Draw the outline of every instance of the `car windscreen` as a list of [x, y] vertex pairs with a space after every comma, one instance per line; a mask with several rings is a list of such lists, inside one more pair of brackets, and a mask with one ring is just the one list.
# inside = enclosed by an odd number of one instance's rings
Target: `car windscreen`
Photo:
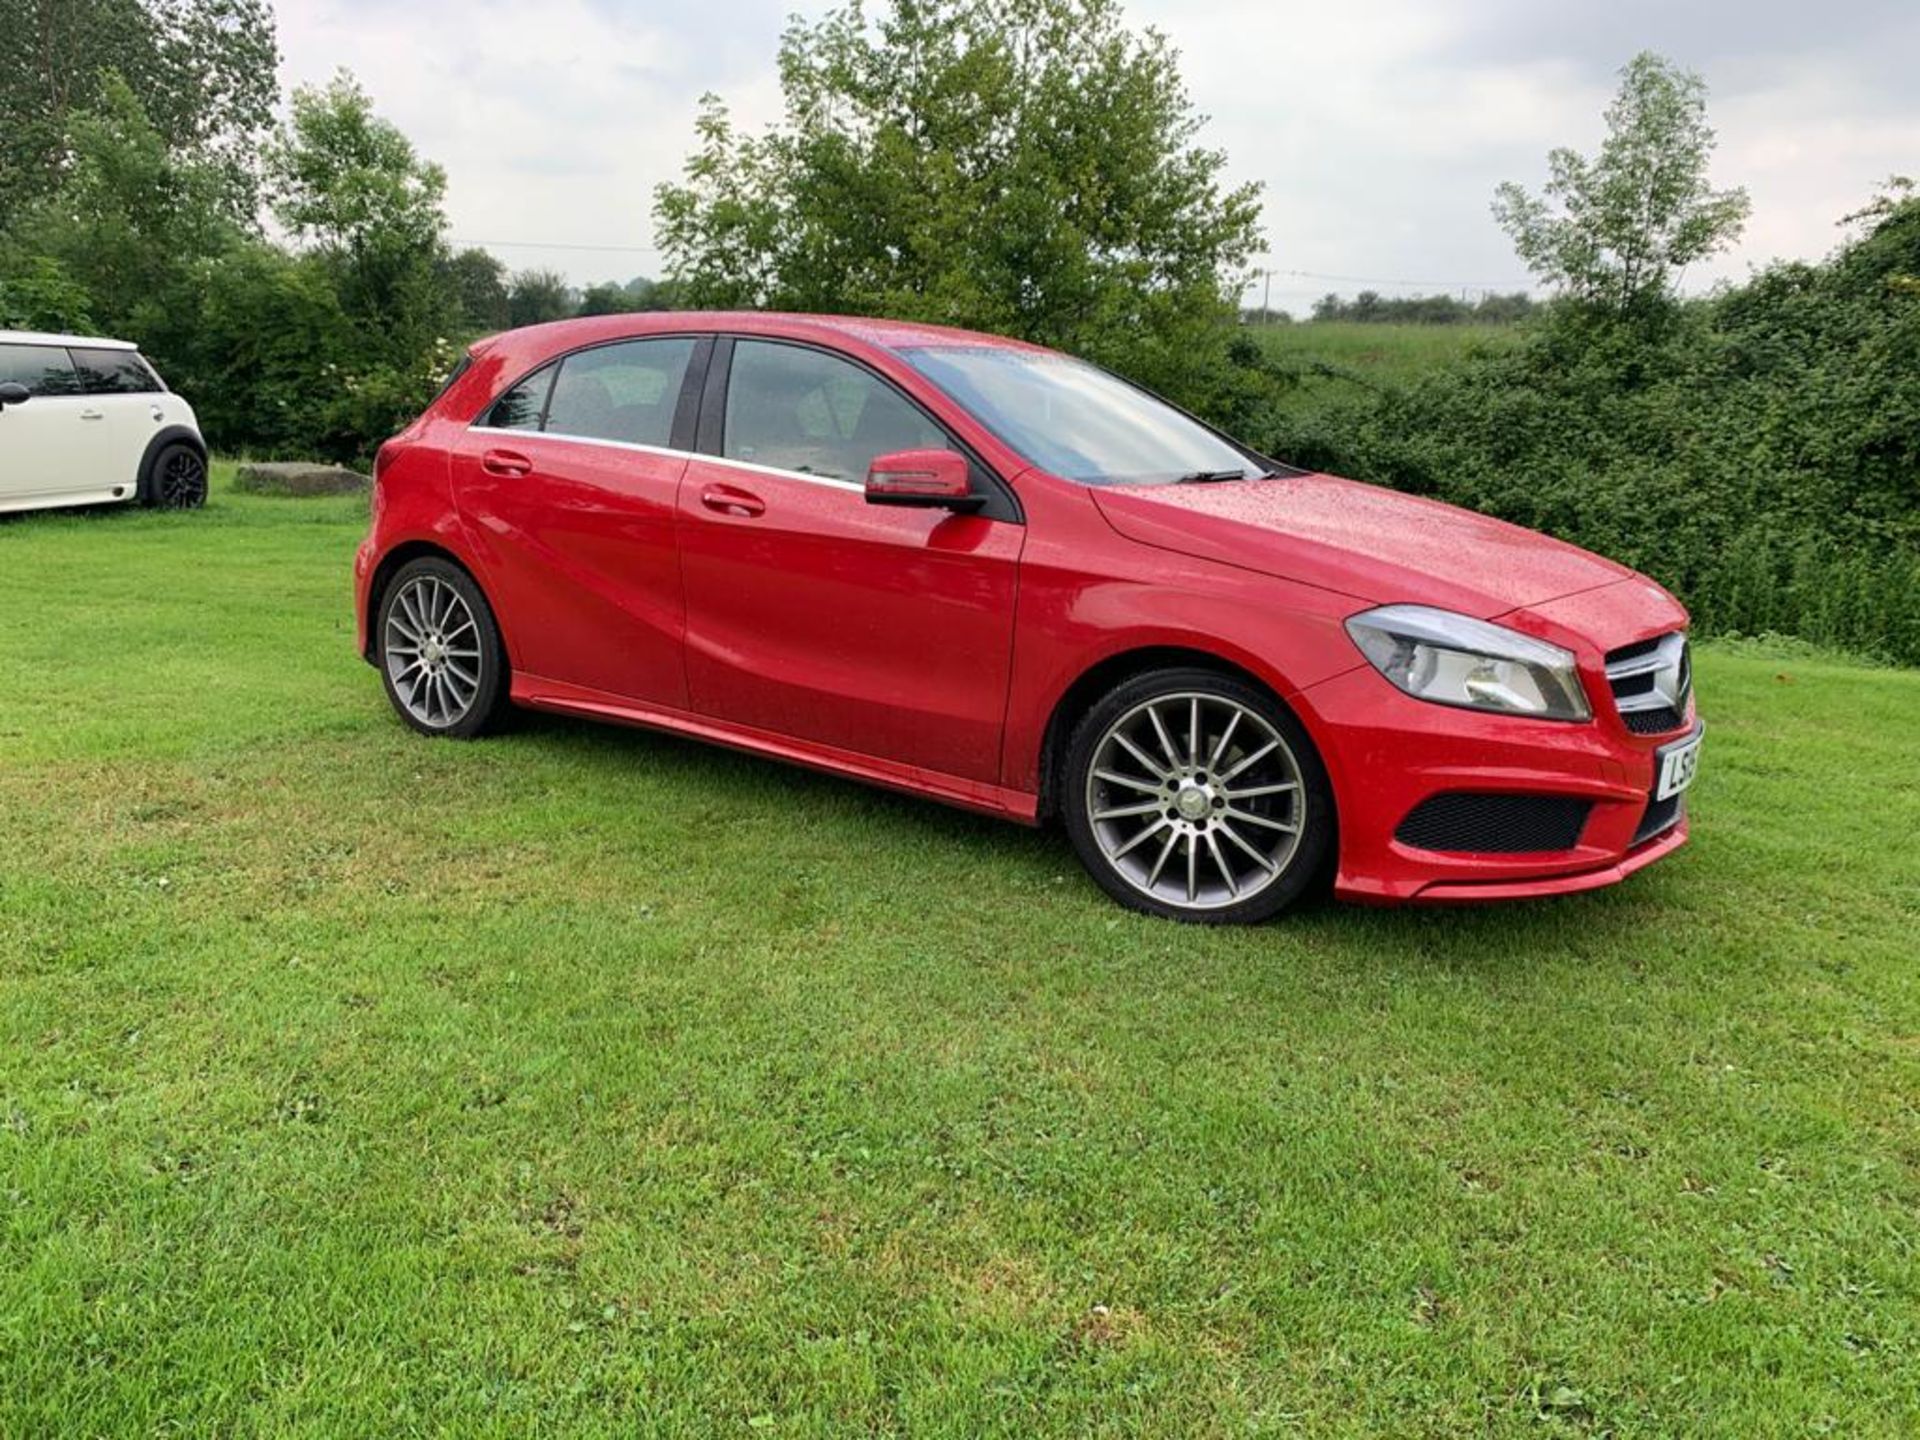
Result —
[[1095, 486], [1165, 484], [1194, 479], [1256, 478], [1271, 468], [1171, 405], [1090, 364], [1051, 352], [962, 345], [906, 348], [901, 356], [1028, 461], [1063, 478]]

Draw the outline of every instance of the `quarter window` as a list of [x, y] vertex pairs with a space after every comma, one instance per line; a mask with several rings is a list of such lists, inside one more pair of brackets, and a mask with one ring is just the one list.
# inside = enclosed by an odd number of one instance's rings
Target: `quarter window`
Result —
[[0, 344], [0, 383], [19, 383], [35, 396], [66, 396], [80, 393], [78, 380], [65, 349], [56, 347], [10, 344]]
[[894, 388], [853, 363], [818, 351], [780, 343], [740, 340], [735, 342], [728, 386], [722, 455], [751, 464], [850, 481], [863, 480], [874, 457], [902, 450], [951, 447], [943, 430]]
[[549, 364], [533, 372], [504, 393], [487, 411], [480, 422], [486, 427], [507, 430], [539, 430], [557, 366]]
[[70, 348], [69, 352], [82, 393], [93, 395], [154, 393], [160, 389], [157, 379], [135, 352], [121, 350]]
[[631, 341], [597, 347], [564, 357], [549, 401], [545, 429], [555, 435], [664, 447], [670, 443], [675, 411], [695, 343], [691, 336]]

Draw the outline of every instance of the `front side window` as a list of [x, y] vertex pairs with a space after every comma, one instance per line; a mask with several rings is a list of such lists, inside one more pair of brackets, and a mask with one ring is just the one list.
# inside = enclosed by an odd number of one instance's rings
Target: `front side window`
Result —
[[1092, 365], [1054, 353], [980, 346], [939, 346], [905, 350], [904, 358], [1030, 462], [1068, 480], [1099, 486], [1173, 483], [1190, 479], [1257, 478], [1270, 468], [1170, 405]]
[[67, 396], [80, 394], [79, 382], [65, 349], [51, 346], [0, 344], [0, 383], [20, 383], [34, 396]]
[[88, 395], [156, 393], [161, 389], [156, 378], [135, 352], [122, 350], [92, 349], [72, 347], [69, 352], [81, 391]]
[[602, 346], [568, 355], [562, 362], [547, 409], [546, 430], [555, 435], [664, 447], [670, 443], [675, 411], [695, 343], [691, 336], [638, 340]]
[[500, 396], [483, 416], [480, 423], [486, 427], [495, 429], [536, 431], [540, 428], [557, 367], [551, 363], [533, 372]]
[[849, 361], [816, 350], [773, 342], [741, 340], [735, 342], [728, 386], [722, 452], [725, 457], [757, 465], [848, 481], [864, 481], [873, 458], [898, 451], [951, 447], [943, 430], [889, 384]]

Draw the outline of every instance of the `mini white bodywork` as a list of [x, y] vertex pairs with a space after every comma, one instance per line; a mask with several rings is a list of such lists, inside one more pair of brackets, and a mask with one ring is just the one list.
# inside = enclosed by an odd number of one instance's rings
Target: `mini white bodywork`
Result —
[[[0, 512], [96, 504], [128, 503], [138, 499], [142, 465], [155, 438], [165, 430], [187, 430], [199, 442], [198, 422], [189, 403], [169, 391], [130, 343], [102, 338], [0, 330], [0, 381], [17, 380], [37, 391], [24, 403], [0, 406]], [[76, 361], [75, 352], [102, 354], [137, 362], [151, 381], [151, 389], [139, 392], [104, 390], [86, 385], [87, 368]], [[44, 386], [23, 378], [36, 365], [45, 379]]]

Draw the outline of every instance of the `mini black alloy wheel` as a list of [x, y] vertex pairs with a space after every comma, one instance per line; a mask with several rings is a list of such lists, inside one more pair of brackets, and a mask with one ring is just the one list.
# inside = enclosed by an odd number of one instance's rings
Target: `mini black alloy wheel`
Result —
[[178, 444], [168, 446], [156, 457], [149, 487], [149, 500], [154, 507], [164, 509], [192, 509], [204, 506], [208, 492], [208, 473], [206, 461], [190, 446]]
[[1134, 908], [1180, 920], [1244, 923], [1264, 919], [1291, 903], [1317, 875], [1328, 852], [1333, 822], [1331, 793], [1317, 756], [1298, 722], [1263, 691], [1229, 677], [1202, 671], [1171, 671], [1145, 676], [1120, 687], [1094, 707], [1075, 732], [1060, 793], [1069, 832], [1090, 875], [1111, 895]]

